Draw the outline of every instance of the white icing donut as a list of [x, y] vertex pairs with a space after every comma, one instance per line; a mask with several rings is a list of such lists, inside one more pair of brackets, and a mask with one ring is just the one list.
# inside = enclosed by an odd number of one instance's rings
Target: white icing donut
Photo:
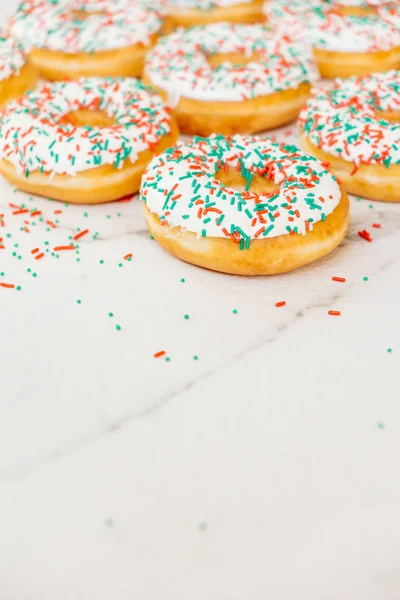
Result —
[[311, 47], [339, 53], [370, 53], [380, 51], [391, 50], [400, 46], [400, 29], [379, 14], [373, 14], [364, 16], [344, 15], [332, 11], [332, 6], [325, 2], [315, 2], [311, 0], [300, 5], [296, 2], [293, 6], [277, 0], [272, 0], [265, 5], [264, 12], [271, 26], [279, 28], [279, 30]]
[[23, 0], [10, 22], [10, 31], [29, 51], [33, 48], [44, 48], [52, 51], [73, 54], [81, 52], [90, 53], [121, 48], [141, 43], [146, 46], [150, 44], [150, 36], [158, 32], [162, 25], [163, 6], [159, 0], [153, 6], [146, 0], [92, 0], [57, 0], [53, 2], [46, 0]]
[[392, 164], [400, 164], [400, 124], [379, 117], [379, 111], [400, 111], [400, 71], [392, 71], [388, 73], [376, 74], [363, 78], [353, 77], [345, 80], [341, 79], [336, 80], [333, 89], [317, 89], [300, 116], [300, 125], [303, 132], [315, 146], [329, 154], [358, 165], [363, 164], [383, 164], [388, 167]]
[[18, 75], [21, 69], [24, 65], [26, 61], [26, 58], [22, 48], [16, 41], [9, 37], [6, 37], [4, 33], [0, 31], [0, 82], [7, 79], [14, 75]]
[[[51, 174], [74, 175], [101, 165], [112, 165], [119, 169], [126, 160], [135, 162], [139, 153], [153, 147], [162, 137], [171, 131], [171, 118], [160, 97], [134, 79], [90, 78], [72, 82], [61, 82], [45, 85], [10, 104], [0, 117], [0, 160], [5, 159], [13, 165], [19, 174], [37, 171]], [[115, 120], [115, 125], [108, 127], [77, 127], [64, 119], [68, 114], [82, 109], [102, 110]]]
[[[226, 237], [239, 236], [242, 245], [247, 247], [251, 239], [264, 239], [292, 233], [306, 234], [319, 221], [323, 221], [334, 211], [341, 199], [341, 190], [336, 180], [318, 160], [291, 146], [274, 144], [270, 140], [236, 136], [229, 138], [214, 135], [207, 138], [195, 138], [192, 143], [182, 143], [153, 159], [147, 169], [142, 181], [141, 196], [150, 211], [171, 227], [180, 227], [201, 237]], [[249, 191], [242, 192], [224, 186], [215, 176], [216, 172], [226, 167], [238, 170], [250, 185], [253, 176], [258, 174], [275, 183], [278, 189], [266, 194], [259, 194]]]
[[[157, 87], [167, 92], [172, 106], [177, 106], [180, 97], [205, 101], [232, 101], [237, 102], [256, 97], [269, 95], [275, 92], [291, 88], [295, 89], [301, 84], [317, 78], [316, 71], [300, 47], [283, 36], [273, 33], [267, 28], [259, 24], [250, 25], [221, 23], [216, 23], [205, 26], [182, 30], [161, 39], [147, 57], [144, 72], [147, 78]], [[228, 61], [217, 66], [211, 66], [207, 59], [210, 54], [239, 53], [250, 58], [255, 53], [258, 58], [244, 65], [234, 66]]]

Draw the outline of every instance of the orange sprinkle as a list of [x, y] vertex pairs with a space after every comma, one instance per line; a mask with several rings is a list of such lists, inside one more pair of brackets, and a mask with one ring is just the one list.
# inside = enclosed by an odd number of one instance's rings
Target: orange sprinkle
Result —
[[14, 286], [16, 285], [7, 283], [1, 282], [0, 281], [0, 286], [4, 288], [9, 288], [11, 289], [16, 287]]
[[377, 223], [373, 223], [372, 226], [372, 227], [377, 228], [381, 228], [381, 225]]
[[276, 302], [275, 305], [275, 307], [282, 307], [286, 305], [286, 301], [279, 301], [281, 302]]
[[154, 357], [157, 358], [158, 358], [166, 354], [167, 353], [163, 350], [164, 351], [160, 351], [154, 354]]
[[1, 244], [0, 247], [0, 249], [5, 249], [5, 246]]
[[56, 226], [52, 221], [48, 220], [46, 222], [50, 227], [55, 228], [56, 228]]
[[56, 210], [55, 209], [54, 214], [58, 215], [56, 214], [62, 214], [62, 210]]
[[74, 245], [70, 245], [68, 246], [55, 246], [53, 250], [57, 252], [57, 251], [74, 250], [75, 248], [75, 246]]
[[133, 254], [132, 256], [132, 253], [128, 253], [130, 254], [126, 254], [124, 257], [125, 260], [127, 260], [131, 258], [132, 258]]
[[74, 240], [78, 240], [79, 239], [88, 233], [90, 231], [87, 229], [85, 230], [84, 230], [76, 234], [73, 238]]
[[341, 312], [336, 310], [329, 310], [328, 313], [329, 315], [334, 316], [341, 316]]
[[332, 281], [341, 282], [346, 282], [346, 278], [340, 277], [338, 277], [334, 276], [333, 278], [332, 276]]
[[42, 211], [38, 210], [36, 210], [31, 213], [31, 217], [36, 216], [42, 214]]
[[44, 257], [44, 253], [43, 252], [35, 256], [35, 260], [39, 260]]
[[39, 250], [39, 248], [34, 248], [36, 249], [31, 250], [31, 254], [36, 254]]
[[15, 215], [27, 213], [30, 211], [27, 209], [20, 209], [15, 211], [11, 214]]

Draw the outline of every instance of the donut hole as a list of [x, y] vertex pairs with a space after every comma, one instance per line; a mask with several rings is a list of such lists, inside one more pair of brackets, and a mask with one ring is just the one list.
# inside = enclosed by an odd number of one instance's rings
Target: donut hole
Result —
[[76, 11], [72, 11], [71, 16], [72, 20], [82, 22], [93, 16], [105, 16], [105, 12], [103, 11], [94, 11], [74, 10]]
[[380, 120], [386, 120], [390, 122], [396, 123], [400, 123], [400, 110], [396, 111], [375, 111], [376, 117]]
[[116, 125], [115, 118], [108, 115], [106, 111], [102, 110], [79, 109], [79, 110], [72, 111], [63, 116], [59, 123], [66, 124], [71, 124], [77, 127], [87, 126], [92, 127], [112, 127]]
[[276, 184], [273, 180], [269, 179], [258, 174], [253, 174], [251, 178], [247, 179], [240, 172], [233, 168], [226, 169], [221, 169], [216, 172], [214, 177], [218, 181], [225, 187], [233, 189], [240, 192], [249, 191], [258, 194], [270, 194], [279, 191], [280, 186]]
[[240, 67], [245, 65], [251, 62], [261, 62], [262, 58], [260, 52], [254, 52], [248, 56], [243, 53], [239, 52], [233, 52], [229, 53], [219, 53], [211, 54], [207, 55], [207, 61], [211, 67], [215, 68], [222, 64], [227, 62], [236, 67]]

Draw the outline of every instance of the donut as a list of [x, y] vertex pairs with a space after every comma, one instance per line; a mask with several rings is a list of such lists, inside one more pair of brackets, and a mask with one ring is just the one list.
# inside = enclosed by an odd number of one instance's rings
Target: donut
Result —
[[362, 15], [352, 14], [344, 14], [340, 11], [334, 10], [326, 2], [316, 6], [306, 3], [304, 10], [276, 3], [272, 0], [264, 10], [270, 25], [279, 27], [282, 32], [310, 47], [322, 77], [330, 78], [368, 75], [374, 72], [383, 72], [400, 67], [400, 28], [381, 15], [381, 10]]
[[236, 135], [232, 137], [214, 135], [207, 138], [195, 138], [191, 143], [182, 143], [152, 160], [143, 177], [141, 191], [146, 221], [152, 235], [165, 250], [184, 261], [213, 270], [236, 275], [271, 275], [290, 271], [313, 261], [331, 252], [344, 239], [349, 221], [349, 204], [347, 194], [342, 191], [338, 182], [317, 159], [305, 154], [294, 146], [273, 144], [270, 140]]
[[346, 191], [356, 195], [389, 202], [400, 202], [400, 71], [393, 71], [383, 74], [376, 74], [363, 78], [336, 79], [332, 89], [317, 90], [309, 100], [306, 107], [300, 115], [300, 128], [303, 148], [321, 160], [329, 162], [331, 171], [339, 177]]
[[242, 23], [254, 23], [262, 20], [263, 16], [263, 0], [169, 0], [168, 7], [168, 13], [165, 20], [164, 29], [164, 33], [170, 33], [179, 27], [183, 27], [187, 28], [197, 25], [204, 25], [217, 22]]
[[29, 54], [29, 60], [39, 71], [41, 76], [51, 81], [55, 80], [76, 79], [87, 76], [136, 77], [141, 75], [145, 53], [155, 42], [159, 34], [163, 23], [161, 5], [156, 3], [151, 6], [147, 0], [60, 0], [23, 0], [10, 22], [9, 29], [12, 35], [25, 46]]
[[298, 45], [289, 41], [286, 37], [273, 33], [261, 24], [238, 24], [217, 23], [178, 31], [160, 40], [147, 57], [144, 69], [143, 80], [157, 90], [173, 109], [180, 129], [183, 133], [206, 136], [213, 133], [230, 135], [234, 133], [253, 133], [280, 126], [295, 119], [309, 94], [311, 87], [310, 83], [316, 76], [311, 63], [306, 59]]
[[159, 96], [135, 79], [111, 78], [88, 78], [72, 82], [61, 82], [49, 83], [11, 103], [0, 115], [0, 171], [10, 182], [23, 191], [73, 203], [101, 203], [117, 199], [138, 191], [142, 174], [155, 153], [160, 152], [174, 143], [178, 136], [177, 127]]
[[9, 37], [6, 37], [0, 30], [0, 108], [12, 100], [22, 95], [26, 90], [31, 89], [35, 86], [37, 79], [37, 72], [31, 65], [27, 64], [25, 54], [21, 46]]

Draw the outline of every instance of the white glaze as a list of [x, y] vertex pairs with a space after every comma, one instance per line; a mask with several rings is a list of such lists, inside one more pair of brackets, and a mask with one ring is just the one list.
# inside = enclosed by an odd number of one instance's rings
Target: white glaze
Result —
[[[103, 0], [97, 0], [88, 5], [81, 0], [61, 0], [53, 6], [46, 0], [24, 0], [10, 21], [10, 32], [29, 50], [33, 48], [45, 48], [52, 51], [74, 54], [80, 52], [92, 53], [97, 51], [117, 49], [140, 43], [149, 45], [151, 35], [158, 32], [162, 24], [162, 5], [158, 0], [151, 6], [147, 0], [118, 0], [113, 3], [107, 3]], [[76, 11], [89, 13], [86, 19], [76, 17]]]
[[20, 45], [15, 42], [12, 38], [6, 36], [4, 32], [0, 31], [0, 81], [8, 79], [13, 75], [18, 75], [26, 60], [25, 55]]
[[359, 165], [364, 164], [400, 163], [400, 125], [396, 123], [379, 118], [379, 111], [400, 111], [400, 71], [392, 71], [385, 74], [374, 74], [373, 76], [361, 79], [353, 77], [345, 80], [337, 79], [332, 90], [324, 89], [315, 91], [300, 116], [300, 124], [312, 143], [328, 153]]
[[[219, 135], [208, 138], [195, 138], [194, 143], [181, 143], [177, 150], [167, 150], [149, 164], [142, 182], [141, 195], [149, 209], [172, 227], [180, 226], [185, 230], [195, 233], [199, 237], [225, 237], [236, 230], [242, 237], [263, 239], [289, 234], [291, 229], [304, 235], [317, 222], [326, 218], [340, 202], [341, 190], [336, 180], [319, 161], [292, 146], [285, 150], [268, 139], [248, 138], [237, 135], [230, 139]], [[224, 186], [213, 175], [226, 164], [232, 169], [239, 167], [246, 179], [250, 169], [257, 173], [259, 169], [277, 186], [272, 193], [258, 195], [251, 191], [243, 193]]]
[[[176, 105], [181, 97], [205, 101], [237, 101], [271, 94], [277, 91], [296, 88], [301, 84], [317, 78], [314, 66], [299, 46], [280, 35], [273, 33], [260, 24], [250, 25], [233, 25], [226, 23], [217, 23], [176, 32], [165, 38], [161, 39], [147, 57], [144, 70], [153, 84], [168, 93], [171, 105]], [[235, 52], [250, 56], [255, 52], [259, 54], [262, 60], [237, 67], [228, 62], [213, 68], [207, 61], [207, 55], [230, 53]]]
[[[107, 163], [121, 168], [124, 160], [135, 162], [139, 153], [149, 148], [170, 130], [170, 117], [160, 97], [152, 92], [135, 79], [90, 78], [72, 82], [61, 82], [45, 85], [10, 104], [0, 117], [0, 159], [7, 159], [20, 173], [40, 170], [50, 174], [54, 173], [72, 175]], [[59, 124], [61, 117], [81, 108], [98, 108], [115, 118], [116, 125], [112, 127], [76, 127], [71, 124]]]

